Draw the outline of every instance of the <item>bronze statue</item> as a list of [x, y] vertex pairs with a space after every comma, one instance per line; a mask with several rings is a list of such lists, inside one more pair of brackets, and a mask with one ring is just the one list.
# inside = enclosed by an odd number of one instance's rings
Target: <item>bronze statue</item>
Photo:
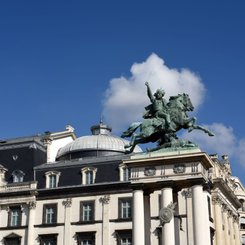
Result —
[[[124, 147], [130, 150], [127, 152], [132, 152], [137, 144], [141, 143], [156, 142], [158, 143], [158, 147], [152, 150], [155, 150], [160, 148], [175, 147], [188, 147], [196, 145], [189, 141], [177, 138], [176, 132], [182, 129], [188, 129], [189, 132], [195, 129], [199, 129], [211, 136], [215, 135], [207, 129], [199, 125], [196, 125], [196, 117], [188, 117], [187, 112], [189, 111], [193, 111], [194, 108], [188, 95], [184, 93], [176, 96], [171, 96], [168, 102], [163, 98], [166, 93], [162, 90], [158, 89], [153, 97], [150, 87], [147, 81], [146, 83], [148, 96], [152, 104], [146, 107], [146, 111], [143, 116], [144, 120], [141, 122], [135, 122], [131, 124], [127, 130], [123, 132], [122, 137], [131, 137], [131, 140], [129, 144]], [[136, 132], [138, 128], [140, 132]]]

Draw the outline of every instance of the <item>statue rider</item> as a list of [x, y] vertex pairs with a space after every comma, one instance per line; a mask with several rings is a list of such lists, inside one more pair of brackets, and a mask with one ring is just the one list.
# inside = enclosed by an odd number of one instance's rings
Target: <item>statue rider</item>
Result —
[[171, 123], [170, 116], [168, 112], [167, 111], [167, 101], [163, 98], [165, 94], [165, 91], [161, 89], [157, 89], [153, 96], [148, 82], [144, 82], [147, 87], [147, 94], [152, 104], [146, 107], [146, 111], [143, 116], [143, 118], [156, 118], [161, 120], [162, 118], [165, 119], [166, 127], [166, 129], [173, 131], [175, 131], [176, 130], [172, 128]]

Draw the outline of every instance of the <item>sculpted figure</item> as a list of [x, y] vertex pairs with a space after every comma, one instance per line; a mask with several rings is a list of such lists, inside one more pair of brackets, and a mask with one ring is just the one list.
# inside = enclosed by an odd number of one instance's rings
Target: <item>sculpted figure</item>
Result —
[[195, 129], [200, 130], [206, 133], [210, 136], [214, 135], [213, 133], [204, 127], [197, 124], [196, 123], [197, 118], [188, 116], [188, 112], [193, 111], [194, 108], [188, 94], [183, 93], [176, 96], [171, 96], [168, 102], [163, 98], [165, 94], [164, 90], [158, 89], [154, 95], [153, 95], [149, 86], [148, 82], [144, 83], [147, 87], [147, 94], [151, 102], [151, 104], [145, 108], [146, 112], [144, 113], [142, 122], [134, 122], [129, 126], [127, 130], [123, 132], [122, 137], [131, 137], [130, 143], [124, 147], [130, 152], [128, 153], [132, 152], [135, 146], [140, 143], [157, 142], [157, 147], [153, 149], [148, 149], [148, 151], [161, 149], [162, 148], [168, 148], [191, 147], [195, 146], [195, 144], [187, 140], [181, 139], [178, 138], [176, 133], [182, 129], [187, 129], [189, 132]]
[[170, 114], [169, 116], [168, 110], [167, 101], [163, 98], [165, 94], [165, 91], [161, 89], [157, 89], [153, 96], [148, 82], [144, 83], [147, 87], [147, 94], [152, 104], [146, 107], [146, 111], [143, 116], [143, 118], [147, 119], [148, 118], [154, 118], [154, 117], [161, 120], [162, 118], [165, 120], [166, 128], [170, 130], [171, 131], [175, 131], [175, 130], [171, 125]]

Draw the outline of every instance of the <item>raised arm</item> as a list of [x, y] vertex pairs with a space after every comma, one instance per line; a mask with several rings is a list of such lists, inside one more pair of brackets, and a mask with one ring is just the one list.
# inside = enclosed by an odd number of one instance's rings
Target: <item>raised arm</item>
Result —
[[145, 82], [145, 84], [147, 87], [147, 94], [151, 102], [154, 102], [154, 96], [152, 95], [152, 91], [151, 90], [148, 82]]

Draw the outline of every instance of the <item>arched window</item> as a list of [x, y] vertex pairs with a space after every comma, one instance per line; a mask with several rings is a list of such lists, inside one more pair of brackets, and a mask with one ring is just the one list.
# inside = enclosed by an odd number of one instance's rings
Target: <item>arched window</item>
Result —
[[128, 168], [125, 164], [121, 164], [120, 166], [119, 164], [119, 171], [120, 177], [120, 181], [129, 181], [129, 180], [131, 176], [131, 172], [130, 168]]
[[16, 183], [23, 182], [24, 178], [24, 174], [25, 175], [23, 171], [19, 170], [14, 170], [12, 173], [13, 182]]
[[60, 174], [60, 172], [54, 171], [50, 171], [45, 173], [46, 179], [46, 188], [54, 188], [58, 187], [59, 180]]
[[86, 167], [81, 169], [82, 179], [82, 184], [93, 184], [95, 183], [97, 168], [91, 167]]

